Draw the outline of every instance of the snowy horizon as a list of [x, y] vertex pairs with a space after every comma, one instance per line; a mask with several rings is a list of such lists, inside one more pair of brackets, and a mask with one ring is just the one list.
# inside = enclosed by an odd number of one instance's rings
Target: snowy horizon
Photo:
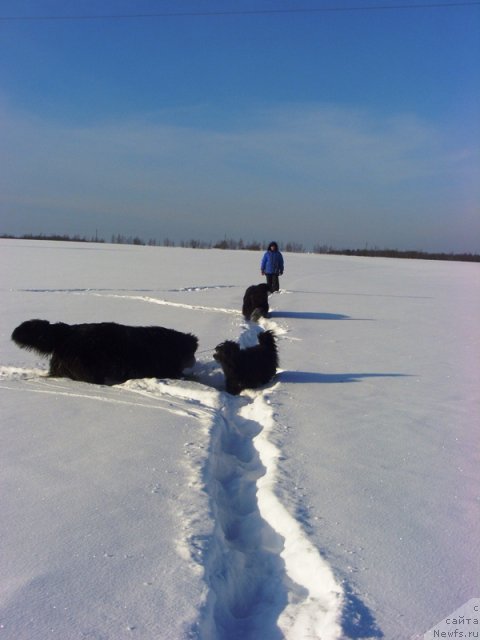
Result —
[[[95, 234], [88, 236], [61, 234], [37, 234], [27, 233], [22, 235], [0, 234], [0, 239], [15, 240], [27, 240], [52, 242], [69, 242], [157, 247], [206, 250], [218, 249], [223, 250], [258, 251], [265, 251], [271, 241], [253, 239], [245, 241], [241, 238], [227, 238], [212, 240], [193, 238], [188, 239], [156, 238], [150, 238], [146, 240], [137, 235], [125, 236], [118, 234], [111, 234], [110, 241]], [[370, 257], [416, 259], [449, 260], [454, 260], [462, 262], [480, 262], [480, 254], [475, 251], [456, 252], [452, 250], [430, 251], [412, 247], [401, 249], [391, 246], [378, 247], [367, 244], [362, 248], [358, 247], [348, 247], [332, 246], [316, 243], [306, 246], [301, 243], [279, 239], [277, 243], [282, 252], [291, 253], [326, 255], [345, 255], [357, 257]]]

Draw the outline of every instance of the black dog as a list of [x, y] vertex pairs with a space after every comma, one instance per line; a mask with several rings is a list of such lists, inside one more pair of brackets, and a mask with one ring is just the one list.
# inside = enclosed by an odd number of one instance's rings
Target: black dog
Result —
[[12, 333], [12, 340], [20, 347], [33, 350], [44, 356], [51, 356], [49, 374], [54, 377], [67, 377], [72, 379], [91, 383], [108, 385], [117, 384], [133, 378], [177, 378], [181, 376], [183, 369], [193, 366], [195, 362], [194, 354], [199, 343], [196, 336], [161, 327], [126, 326], [111, 322], [69, 325], [61, 322], [53, 324], [45, 320], [34, 319], [22, 323]]
[[245, 388], [257, 388], [269, 382], [275, 374], [278, 366], [278, 358], [277, 349], [273, 332], [267, 331], [259, 334], [258, 338], [259, 344], [253, 347], [241, 349], [238, 344], [232, 341], [226, 341], [217, 346], [214, 353], [214, 359], [219, 362], [225, 375], [227, 392], [237, 396]]
[[258, 321], [259, 317], [268, 317], [269, 308], [268, 297], [269, 289], [267, 283], [262, 283], [257, 285], [251, 285], [245, 292], [243, 300], [242, 313], [246, 320]]

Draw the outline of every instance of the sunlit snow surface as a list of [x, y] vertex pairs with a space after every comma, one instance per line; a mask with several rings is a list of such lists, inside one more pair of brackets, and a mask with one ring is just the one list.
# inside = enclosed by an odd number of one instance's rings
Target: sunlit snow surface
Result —
[[[404, 639], [420, 634], [479, 593], [479, 512], [480, 266], [475, 264], [287, 254], [281, 292], [270, 298], [272, 315], [259, 326], [244, 322], [240, 312], [245, 287], [260, 281], [260, 253], [252, 252], [0, 240], [1, 342], [0, 379], [1, 406], [0, 637], [5, 640], [142, 639], [246, 640], [371, 638]], [[47, 376], [48, 362], [15, 346], [9, 337], [16, 325], [32, 317], [72, 323], [110, 321], [135, 325], [162, 325], [198, 335], [197, 363], [186, 380], [141, 379], [106, 388]], [[212, 357], [214, 346], [226, 339], [238, 340], [243, 347], [255, 344], [258, 331], [269, 328], [276, 332], [282, 369], [270, 386], [233, 397], [223, 391], [223, 374]]]

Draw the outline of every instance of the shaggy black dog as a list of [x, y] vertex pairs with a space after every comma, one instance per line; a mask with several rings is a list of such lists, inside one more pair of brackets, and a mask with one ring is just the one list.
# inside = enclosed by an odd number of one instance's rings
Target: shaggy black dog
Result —
[[49, 374], [54, 377], [67, 377], [72, 379], [91, 383], [108, 385], [117, 384], [133, 378], [177, 378], [181, 376], [183, 369], [193, 366], [195, 362], [194, 354], [199, 343], [196, 336], [171, 329], [154, 326], [147, 327], [122, 325], [111, 322], [67, 325], [61, 322], [53, 324], [45, 320], [34, 319], [22, 323], [12, 333], [12, 339], [18, 346], [35, 351], [44, 356], [51, 356]]
[[269, 308], [268, 297], [269, 289], [267, 283], [262, 283], [257, 285], [251, 285], [245, 292], [243, 300], [242, 313], [246, 320], [258, 321], [259, 317], [268, 317]]
[[257, 388], [269, 382], [275, 374], [278, 364], [278, 358], [277, 349], [273, 332], [267, 331], [259, 334], [258, 338], [259, 344], [249, 348], [241, 349], [238, 344], [232, 341], [226, 341], [217, 346], [214, 353], [214, 359], [219, 362], [225, 375], [227, 392], [237, 396], [245, 388]]

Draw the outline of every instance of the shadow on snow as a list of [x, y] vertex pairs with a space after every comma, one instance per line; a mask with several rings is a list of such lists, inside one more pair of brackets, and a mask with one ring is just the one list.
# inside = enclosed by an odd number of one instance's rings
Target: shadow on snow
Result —
[[384, 638], [384, 634], [378, 626], [373, 614], [370, 610], [353, 592], [350, 586], [344, 582], [345, 600], [345, 604], [342, 619], [342, 626], [345, 637], [351, 640], [362, 640], [360, 639], [370, 640]]
[[270, 318], [289, 318], [296, 319], [319, 320], [352, 320], [349, 316], [342, 314], [336, 314], [316, 312], [305, 312], [283, 311], [270, 311]]
[[328, 374], [300, 371], [283, 371], [277, 374], [277, 380], [281, 382], [296, 383], [317, 383], [321, 384], [357, 382], [363, 379], [369, 378], [388, 377], [396, 378], [399, 377], [410, 377], [411, 374], [391, 373], [338, 373]]

